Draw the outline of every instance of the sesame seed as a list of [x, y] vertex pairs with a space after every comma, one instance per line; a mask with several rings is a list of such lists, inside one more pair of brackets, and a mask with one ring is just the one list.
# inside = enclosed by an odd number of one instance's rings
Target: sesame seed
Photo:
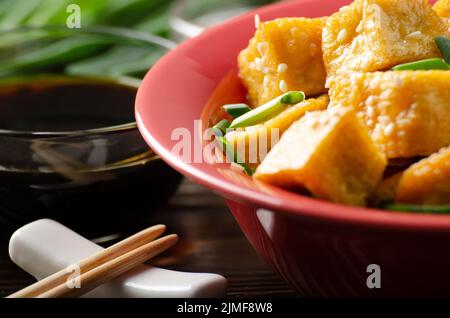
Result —
[[258, 42], [257, 49], [260, 54], [260, 55], [264, 55], [265, 54], [268, 47], [268, 43], [266, 42], [260, 42], [259, 44]]
[[347, 31], [344, 29], [342, 29], [339, 33], [337, 37], [337, 41], [342, 42], [346, 39], [347, 35]]
[[264, 74], [268, 74], [270, 70], [269, 67], [265, 67], [263, 71]]
[[391, 123], [387, 125], [384, 130], [384, 134], [387, 136], [391, 136], [393, 134], [395, 127], [393, 123]]
[[300, 29], [296, 27], [292, 27], [294, 28], [291, 28], [289, 32], [291, 33], [291, 36], [296, 36], [296, 35], [299, 30]]
[[282, 63], [278, 65], [277, 72], [281, 74], [282, 73], [286, 72], [288, 68], [288, 65], [284, 63]]
[[358, 47], [360, 44], [358, 41], [352, 41], [350, 49], [352, 51], [356, 51]]
[[356, 30], [356, 32], [360, 33], [363, 29], [363, 21], [361, 21], [358, 26]]
[[254, 17], [255, 28], [258, 29], [260, 24], [260, 17], [257, 13]]
[[420, 31], [416, 31], [414, 32], [413, 32], [407, 35], [407, 38], [418, 39], [420, 39], [422, 37], [422, 33]]
[[279, 84], [279, 87], [282, 92], [287, 92], [288, 88], [288, 86], [286, 82], [287, 81], [281, 80]]
[[254, 62], [257, 70], [258, 70], [262, 71], [263, 69], [263, 62], [261, 58], [255, 58]]
[[264, 76], [263, 82], [263, 86], [266, 87], [267, 87], [269, 82], [269, 78], [266, 74], [266, 76]]
[[371, 95], [367, 98], [366, 103], [368, 105], [375, 105], [376, 103], [375, 97], [372, 95]]
[[368, 54], [364, 56], [361, 62], [361, 67], [363, 67], [365, 69], [369, 66], [372, 61], [372, 57], [371, 54]]

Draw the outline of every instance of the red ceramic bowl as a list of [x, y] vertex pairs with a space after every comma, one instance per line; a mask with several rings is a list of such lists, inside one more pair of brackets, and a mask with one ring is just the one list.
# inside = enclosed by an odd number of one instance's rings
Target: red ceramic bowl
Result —
[[[228, 166], [195, 161], [202, 161], [200, 133], [217, 114], [220, 103], [240, 101], [246, 94], [235, 74], [237, 53], [246, 46], [254, 31], [254, 12], [209, 30], [200, 36], [183, 44], [165, 56], [146, 76], [138, 92], [136, 103], [136, 117], [141, 132], [151, 147], [173, 167], [187, 176], [221, 194], [226, 200], [234, 216], [250, 242], [261, 255], [284, 279], [303, 296], [450, 296], [450, 255], [446, 252], [450, 245], [450, 216], [434, 215], [419, 215], [345, 206], [322, 201], [296, 194], [256, 182], [248, 177], [236, 172]], [[284, 2], [257, 10], [262, 20], [291, 16], [315, 17], [328, 15], [351, 1], [345, 0], [303, 0]], [[370, 264], [379, 265], [381, 288], [368, 288], [367, 280], [372, 281]], [[176, 151], [181, 141], [193, 148], [181, 153]], [[202, 125], [195, 121], [201, 118], [205, 121]]]

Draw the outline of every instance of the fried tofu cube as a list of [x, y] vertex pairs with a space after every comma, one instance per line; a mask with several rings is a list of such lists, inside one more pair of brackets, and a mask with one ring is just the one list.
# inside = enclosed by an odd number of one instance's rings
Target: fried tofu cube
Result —
[[344, 7], [338, 12], [326, 19], [323, 29], [323, 47], [324, 61], [329, 78], [339, 73], [356, 72], [368, 72], [385, 70], [399, 64], [414, 61], [421, 59], [442, 56], [434, 42], [435, 36], [448, 34], [448, 28], [445, 22], [438, 17], [427, 0], [356, 0], [351, 5]]
[[437, 15], [443, 18], [450, 19], [450, 0], [441, 0], [437, 2], [436, 2], [433, 8]]
[[336, 76], [330, 90], [330, 107], [353, 107], [369, 129], [372, 138], [389, 159], [396, 158], [408, 158], [418, 156], [427, 156], [450, 144], [450, 71], [410, 71], [363, 73], [354, 73]]
[[388, 161], [372, 141], [366, 128], [351, 108], [337, 108], [324, 111], [318, 111], [309, 113], [291, 126], [257, 169], [254, 178], [276, 185], [289, 188], [306, 188], [316, 197], [340, 203], [355, 205], [364, 205], [368, 196], [375, 190], [376, 186], [381, 179]]
[[401, 203], [422, 204], [438, 205], [443, 204], [450, 204], [450, 147], [442, 149], [438, 152], [416, 163], [406, 170], [400, 180], [396, 195], [396, 201]]
[[266, 22], [260, 23], [255, 35], [251, 40], [248, 47], [241, 52], [238, 58], [238, 64], [241, 78], [248, 91], [250, 103], [255, 107], [259, 106], [288, 91], [296, 90], [304, 91], [306, 95], [317, 95], [326, 92], [325, 85], [326, 75], [322, 57], [322, 44], [321, 39], [323, 19], [319, 18], [314, 19], [300, 18], [284, 18]]
[[243, 130], [232, 131], [225, 136], [229, 143], [234, 145], [234, 149], [240, 158], [245, 158], [245, 163], [253, 166], [257, 165], [261, 162], [283, 134], [293, 123], [305, 115], [306, 112], [321, 110], [325, 110], [327, 108], [329, 101], [328, 95], [323, 95], [315, 99], [308, 99], [295, 105], [290, 107], [275, 117], [260, 125], [248, 127]]

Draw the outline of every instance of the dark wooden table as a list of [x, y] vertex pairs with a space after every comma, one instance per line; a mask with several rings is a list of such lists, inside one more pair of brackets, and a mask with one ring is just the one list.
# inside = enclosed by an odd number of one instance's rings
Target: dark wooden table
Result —
[[[152, 217], [155, 222], [167, 224], [171, 232], [179, 233], [181, 239], [180, 243], [169, 252], [154, 260], [152, 264], [170, 269], [185, 271], [219, 273], [228, 279], [227, 297], [294, 297], [295, 293], [275, 274], [268, 267], [259, 257], [247, 241], [221, 198], [205, 189], [185, 180], [169, 204]], [[3, 297], [32, 283], [34, 279], [10, 261], [7, 250], [7, 242], [1, 242], [0, 249], [0, 296]]]

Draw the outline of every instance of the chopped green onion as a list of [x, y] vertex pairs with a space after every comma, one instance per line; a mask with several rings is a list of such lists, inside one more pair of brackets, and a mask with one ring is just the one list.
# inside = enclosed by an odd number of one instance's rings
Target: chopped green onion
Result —
[[304, 92], [300, 91], [291, 91], [281, 96], [281, 103], [286, 104], [292, 104], [290, 105], [296, 104], [303, 101], [305, 99], [305, 95]]
[[293, 105], [299, 103], [305, 99], [305, 93], [298, 91], [292, 91], [284, 94], [255, 109], [252, 110], [237, 118], [231, 123], [230, 128], [235, 128], [246, 127], [258, 124], [263, 122], [275, 116], [281, 112], [289, 105]]
[[246, 174], [250, 176], [254, 174], [254, 169], [248, 166], [247, 164], [239, 162], [238, 154], [234, 151], [234, 147], [231, 145], [229, 143], [225, 137], [217, 136], [216, 138], [219, 142], [219, 144], [223, 152], [227, 153], [227, 157], [232, 157], [232, 162], [233, 162], [241, 166]]
[[439, 58], [433, 58], [429, 59], [426, 59], [418, 61], [402, 64], [396, 66], [392, 68], [394, 71], [415, 70], [448, 70], [450, 69], [450, 65], [446, 63], [443, 59]]
[[441, 52], [445, 61], [445, 62], [450, 64], [450, 38], [442, 36], [439, 36], [435, 38], [435, 40], [436, 44]]
[[215, 135], [220, 137], [225, 135], [226, 131], [226, 130], [230, 125], [230, 124], [226, 119], [222, 120], [212, 127], [212, 129]]
[[406, 212], [422, 213], [431, 214], [446, 214], [450, 213], [450, 205], [418, 205], [402, 204], [396, 203], [394, 204], [386, 205], [385, 208], [390, 210]]
[[237, 118], [250, 111], [251, 111], [251, 108], [246, 104], [240, 103], [242, 104], [228, 104], [223, 106], [223, 109], [230, 115], [234, 118]]

